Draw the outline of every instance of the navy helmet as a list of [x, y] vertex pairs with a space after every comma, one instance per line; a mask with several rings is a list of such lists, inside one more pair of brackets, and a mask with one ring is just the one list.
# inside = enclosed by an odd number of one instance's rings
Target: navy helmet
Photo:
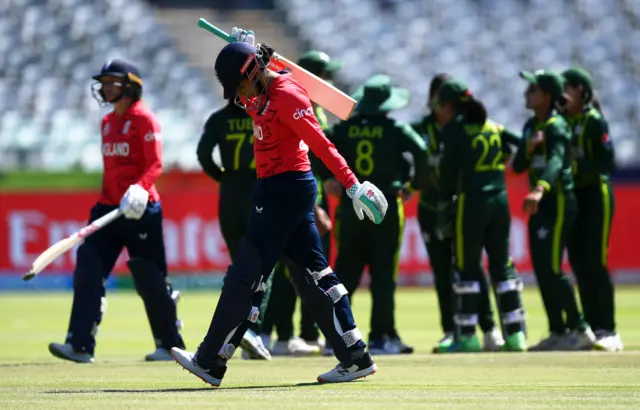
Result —
[[[102, 105], [119, 101], [123, 97], [131, 97], [134, 101], [141, 99], [143, 81], [138, 67], [132, 63], [122, 59], [114, 59], [106, 62], [98, 74], [91, 77], [97, 82], [92, 85], [92, 93], [95, 99]], [[110, 101], [106, 101], [102, 87], [104, 77], [116, 77], [122, 79], [121, 83], [122, 91], [118, 97]]]
[[236, 90], [243, 78], [247, 78], [254, 83], [257, 81], [257, 74], [265, 67], [258, 55], [259, 51], [253, 46], [244, 42], [232, 42], [224, 47], [217, 56], [215, 64], [216, 75], [223, 88], [224, 98], [229, 99], [236, 97]]

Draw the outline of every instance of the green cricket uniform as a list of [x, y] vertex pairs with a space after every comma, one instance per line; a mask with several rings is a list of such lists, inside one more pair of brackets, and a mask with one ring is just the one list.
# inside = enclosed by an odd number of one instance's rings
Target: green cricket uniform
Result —
[[[405, 182], [401, 177], [405, 174], [403, 152], [410, 152], [413, 156], [417, 175], [423, 175], [426, 165], [426, 147], [423, 140], [408, 124], [386, 117], [384, 113], [376, 115], [363, 115], [359, 113], [349, 119], [336, 125], [331, 132], [331, 139], [360, 181], [369, 181], [378, 187], [387, 197], [389, 206], [384, 220], [378, 225], [359, 220], [353, 211], [351, 201], [343, 200], [340, 205], [339, 220], [338, 254], [335, 271], [350, 294], [354, 293], [360, 281], [365, 265], [368, 265], [371, 278], [372, 307], [370, 341], [378, 341], [386, 337], [397, 337], [394, 315], [394, 300], [401, 242], [404, 222], [404, 209], [398, 193], [404, 186]], [[415, 179], [411, 186], [418, 188]]]
[[578, 210], [575, 224], [567, 239], [567, 246], [570, 262], [577, 280], [585, 319], [593, 329], [615, 332], [614, 307], [614, 289], [608, 269], [608, 249], [610, 229], [615, 207], [613, 191], [609, 179], [609, 174], [614, 168], [614, 150], [608, 134], [608, 123], [595, 108], [588, 106], [582, 113], [568, 119], [572, 137], [573, 169]]
[[[440, 187], [439, 198], [442, 204], [450, 203], [452, 197], [457, 196], [454, 229], [455, 251], [455, 283], [453, 287], [458, 302], [454, 320], [460, 335], [466, 337], [472, 336], [479, 321], [481, 285], [485, 280], [481, 263], [483, 248], [488, 256], [490, 277], [496, 294], [496, 298], [505, 337], [525, 330], [525, 315], [520, 294], [522, 283], [514, 268], [509, 251], [509, 239], [511, 219], [505, 183], [505, 156], [511, 154], [510, 145], [519, 142], [520, 138], [489, 119], [483, 124], [472, 123], [460, 116], [443, 127], [440, 137], [444, 146], [440, 166]], [[442, 213], [445, 207], [439, 206]]]
[[[418, 218], [433, 273], [435, 287], [439, 305], [442, 330], [446, 333], [453, 333], [455, 329], [454, 321], [453, 276], [453, 246], [451, 238], [440, 238], [436, 233], [437, 206], [440, 189], [440, 172], [441, 148], [440, 127], [432, 114], [424, 117], [420, 122], [411, 123], [414, 130], [423, 137], [428, 149], [428, 158], [425, 185], [421, 192], [418, 210]], [[479, 325], [484, 332], [492, 329], [495, 325], [486, 281], [482, 279], [480, 283], [481, 291], [479, 297]]]
[[[539, 121], [533, 116], [525, 124], [521, 143], [513, 163], [513, 170], [517, 173], [528, 171], [531, 188], [541, 184], [546, 188], [537, 213], [529, 217], [529, 245], [532, 262], [547, 315], [551, 334], [563, 335], [567, 330], [582, 329], [587, 327], [577, 306], [572, 285], [568, 277], [562, 270], [562, 258], [568, 236], [574, 225], [577, 212], [577, 204], [574, 192], [574, 180], [572, 171], [571, 134], [566, 120], [554, 112], [544, 121]], [[530, 152], [530, 145], [536, 136], [543, 136], [543, 141]]]
[[[219, 212], [220, 227], [232, 260], [234, 259], [238, 243], [245, 233], [250, 211], [253, 188], [256, 180], [255, 163], [253, 151], [253, 122], [251, 118], [245, 111], [231, 102], [223, 108], [213, 113], [206, 122], [197, 150], [198, 159], [205, 173], [220, 183]], [[212, 156], [215, 145], [219, 146], [223, 170], [214, 163]]]
[[[253, 120], [244, 110], [237, 106], [233, 102], [229, 102], [225, 107], [212, 113], [206, 122], [197, 149], [197, 157], [205, 173], [220, 184], [219, 193], [219, 221], [222, 234], [233, 262], [240, 240], [245, 234], [251, 210], [251, 203], [256, 176], [253, 149]], [[264, 315], [269, 297], [270, 284], [272, 279], [267, 280], [267, 289], [262, 299], [261, 312], [258, 322], [250, 325], [252, 329], [257, 330]], [[217, 166], [213, 160], [213, 151], [216, 145], [219, 146], [222, 165], [222, 169]]]

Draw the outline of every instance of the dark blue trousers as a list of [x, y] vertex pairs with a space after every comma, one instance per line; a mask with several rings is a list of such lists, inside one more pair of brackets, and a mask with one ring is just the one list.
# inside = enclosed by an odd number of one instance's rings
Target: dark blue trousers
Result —
[[[198, 363], [204, 368], [211, 368], [230, 331], [239, 326], [229, 343], [236, 345], [233, 341], [243, 334], [252, 305], [259, 306], [258, 301], [247, 294], [250, 288], [255, 291], [255, 283], [266, 281], [278, 260], [284, 256], [300, 269], [293, 269], [292, 276], [297, 275], [300, 281], [312, 285], [300, 292], [303, 298], [308, 295], [310, 306], [328, 323], [334, 324], [334, 315], [340, 324], [341, 334], [356, 328], [347, 296], [343, 297], [334, 303], [327, 292], [340, 283], [329, 267], [315, 223], [314, 207], [317, 190], [316, 180], [311, 172], [288, 172], [264, 179], [259, 179], [256, 184], [251, 214], [246, 236], [243, 241], [249, 242], [241, 246], [250, 247], [251, 251], [239, 250], [236, 260], [227, 273], [224, 286], [209, 330], [197, 353]], [[366, 346], [360, 339], [349, 347], [360, 350]], [[323, 277], [318, 281], [309, 280], [312, 274], [324, 272]], [[335, 335], [327, 335], [327, 326], [322, 329], [328, 339]], [[260, 261], [247, 261], [251, 257]], [[349, 361], [343, 356], [340, 361]], [[342, 351], [346, 354], [346, 346]]]
[[[138, 291], [144, 298], [152, 302], [149, 307], [145, 299], [145, 305], [152, 327], [152, 332], [158, 346], [171, 347], [184, 345], [175, 325], [176, 318], [167, 318], [166, 323], [173, 323], [173, 326], [159, 324], [151, 318], [163, 309], [166, 299], [164, 294], [159, 297], [154, 293], [159, 287], [158, 276], [164, 285], [164, 292], [167, 293], [166, 283], [167, 267], [163, 237], [162, 223], [163, 217], [161, 203], [150, 203], [142, 218], [138, 220], [119, 218], [87, 238], [77, 251], [77, 262], [74, 274], [74, 299], [66, 342], [71, 343], [75, 350], [94, 354], [95, 344], [95, 337], [105, 309], [105, 284], [122, 250], [126, 248], [131, 259], [140, 258], [150, 261], [156, 271], [141, 275], [145, 277], [142, 281], [134, 279], [137, 288], [139, 283], [148, 282], [148, 288], [155, 288], [150, 292]], [[110, 212], [117, 207], [98, 203], [91, 209], [89, 223]]]

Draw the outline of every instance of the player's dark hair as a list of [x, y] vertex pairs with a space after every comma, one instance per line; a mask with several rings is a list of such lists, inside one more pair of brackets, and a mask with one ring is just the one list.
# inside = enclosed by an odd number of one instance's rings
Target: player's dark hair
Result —
[[125, 96], [130, 97], [134, 102], [140, 100], [142, 96], [142, 88], [139, 84], [128, 81], [124, 83], [123, 90], [122, 92], [124, 97]]
[[435, 75], [432, 79], [430, 83], [429, 90], [429, 98], [430, 98], [434, 97], [444, 82], [450, 79], [451, 77], [449, 74], [445, 73], [440, 73]]
[[599, 100], [595, 94], [591, 96], [591, 104], [604, 118], [604, 114], [602, 110], [601, 104]]
[[484, 124], [488, 118], [488, 114], [486, 109], [483, 103], [475, 98], [471, 94], [463, 101], [457, 101], [455, 104], [455, 109], [458, 114], [463, 116], [465, 119], [471, 123], [478, 124]]

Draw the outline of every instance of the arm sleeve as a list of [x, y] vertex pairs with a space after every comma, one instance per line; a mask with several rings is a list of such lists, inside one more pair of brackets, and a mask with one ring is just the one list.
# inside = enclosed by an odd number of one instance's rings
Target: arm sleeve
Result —
[[505, 154], [512, 154], [515, 148], [519, 146], [521, 141], [521, 137], [514, 132], [502, 126], [499, 126], [501, 132], [500, 136], [501, 138], [502, 152]]
[[519, 174], [523, 173], [527, 171], [529, 167], [529, 160], [527, 152], [527, 139], [524, 137], [522, 137], [519, 142], [517, 146], [518, 146], [516, 154], [514, 159], [512, 163], [512, 168], [515, 173]]
[[135, 182], [146, 190], [149, 190], [155, 183], [162, 171], [162, 154], [161, 131], [159, 123], [152, 117], [146, 116], [140, 118], [140, 134], [143, 156], [142, 176]]
[[415, 168], [415, 174], [412, 181], [410, 183], [410, 188], [413, 190], [419, 190], [421, 186], [421, 182], [427, 170], [427, 158], [428, 156], [427, 147], [424, 141], [411, 125], [404, 123], [399, 123], [403, 136], [401, 146], [403, 152], [409, 151], [413, 157], [413, 164]]
[[548, 153], [547, 164], [545, 168], [536, 182], [536, 185], [543, 185], [548, 192], [559, 176], [563, 166], [563, 161], [569, 140], [564, 134], [566, 130], [555, 125], [552, 125], [545, 138], [546, 148]]
[[216, 121], [214, 116], [211, 116], [205, 124], [197, 149], [197, 158], [204, 172], [216, 181], [220, 182], [223, 172], [215, 163], [213, 159], [213, 151], [215, 147], [219, 142], [218, 127], [216, 127]]
[[457, 155], [458, 151], [456, 133], [451, 131], [452, 129], [452, 125], [443, 128], [440, 139], [443, 142], [444, 146], [440, 164], [440, 200], [446, 201], [450, 201], [456, 192], [458, 173], [458, 159]]
[[294, 115], [297, 109], [307, 112], [313, 112], [310, 101], [306, 94], [303, 90], [295, 90], [282, 95], [282, 104], [280, 107], [279, 118], [286, 125], [308, 145], [311, 150], [334, 175], [346, 189], [358, 182], [357, 178], [348, 166], [345, 160], [339, 153], [333, 144], [328, 140], [316, 118], [315, 115]]
[[591, 148], [591, 152], [594, 169], [596, 172], [605, 174], [610, 173], [615, 169], [615, 155], [613, 145], [609, 135], [608, 124], [605, 119], [601, 118], [597, 119], [594, 118], [589, 121], [588, 128], [589, 141]]

